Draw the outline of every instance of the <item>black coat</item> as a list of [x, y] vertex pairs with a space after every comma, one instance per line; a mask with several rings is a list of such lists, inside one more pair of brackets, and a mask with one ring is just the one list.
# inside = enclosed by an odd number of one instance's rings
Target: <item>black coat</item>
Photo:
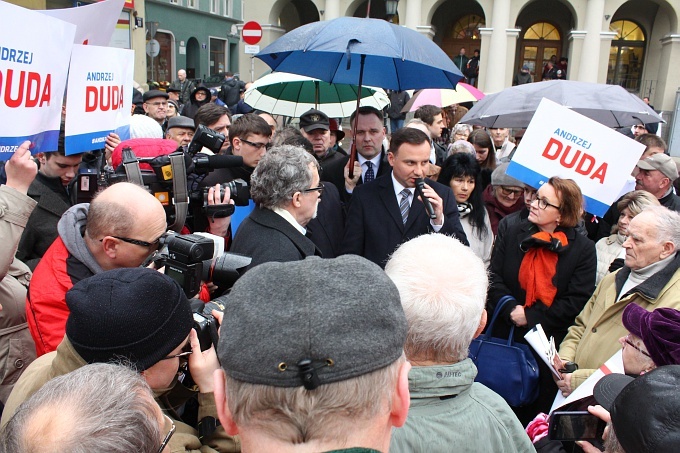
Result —
[[[362, 256], [384, 268], [388, 257], [400, 244], [416, 237], [433, 231], [423, 203], [417, 199], [413, 199], [406, 224], [403, 223], [391, 176], [385, 175], [372, 182], [356, 188], [349, 209], [342, 246], [342, 253]], [[450, 188], [428, 179], [426, 183], [435, 190], [442, 199], [445, 221], [439, 233], [454, 236], [466, 245], [469, 245], [460, 221], [456, 203]]]
[[307, 235], [317, 247], [321, 251], [321, 255], [325, 258], [334, 258], [340, 254], [340, 247], [343, 235], [344, 227], [344, 220], [343, 209], [337, 189], [333, 184], [325, 184], [323, 194], [317, 210], [317, 217], [313, 219], [306, 225]]
[[[322, 165], [323, 171], [320, 176], [322, 181], [332, 182], [337, 188], [342, 201], [346, 203], [350, 201], [352, 194], [348, 193], [345, 188], [344, 168], [349, 160], [349, 156], [343, 156], [343, 158], [334, 161], [326, 165]], [[385, 150], [381, 154], [380, 164], [376, 176], [375, 174], [376, 179], [391, 172], [391, 167], [387, 159]], [[364, 183], [361, 175], [357, 184], [357, 188]]]
[[252, 261], [248, 269], [266, 262], [282, 262], [302, 260], [307, 257], [315, 255], [320, 256], [320, 252], [313, 242], [299, 231], [285, 219], [270, 209], [255, 208], [241, 223], [234, 238], [230, 251], [251, 257]]
[[27, 195], [39, 203], [31, 214], [21, 237], [17, 251], [16, 256], [33, 270], [47, 250], [58, 236], [57, 225], [63, 213], [72, 206], [70, 198], [61, 182], [60, 178], [50, 178], [39, 172], [29, 187]]

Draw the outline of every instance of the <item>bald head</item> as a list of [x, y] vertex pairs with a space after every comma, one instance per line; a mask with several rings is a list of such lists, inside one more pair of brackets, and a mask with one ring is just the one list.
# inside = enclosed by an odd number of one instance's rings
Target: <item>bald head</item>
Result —
[[142, 187], [131, 183], [122, 182], [113, 185], [99, 194], [90, 205], [87, 217], [86, 236], [88, 247], [101, 267], [106, 270], [115, 268], [139, 266], [155, 249], [144, 247], [119, 238], [124, 238], [153, 244], [167, 229], [165, 210], [160, 202]]

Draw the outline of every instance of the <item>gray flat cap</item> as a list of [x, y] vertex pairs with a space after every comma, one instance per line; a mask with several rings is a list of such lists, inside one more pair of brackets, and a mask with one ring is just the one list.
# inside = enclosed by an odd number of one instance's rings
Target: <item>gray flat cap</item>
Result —
[[168, 120], [167, 130], [174, 128], [185, 128], [195, 130], [195, 124], [193, 120], [187, 117], [183, 116], [175, 116]]
[[350, 379], [388, 366], [401, 356], [407, 332], [407, 324], [397, 288], [380, 267], [361, 257], [347, 255], [332, 259], [310, 257], [302, 261], [279, 263], [266, 263], [249, 270], [234, 286], [227, 300], [218, 348], [218, 354], [222, 367], [232, 378], [249, 383], [281, 387], [304, 387], [310, 390], [324, 384]]

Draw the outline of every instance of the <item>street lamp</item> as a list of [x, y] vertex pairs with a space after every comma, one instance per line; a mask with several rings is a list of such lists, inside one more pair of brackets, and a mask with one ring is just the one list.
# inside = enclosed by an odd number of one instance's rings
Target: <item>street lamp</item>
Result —
[[393, 18], [397, 15], [397, 9], [399, 1], [400, 0], [385, 0], [386, 15], [386, 19], [388, 22], [392, 22]]

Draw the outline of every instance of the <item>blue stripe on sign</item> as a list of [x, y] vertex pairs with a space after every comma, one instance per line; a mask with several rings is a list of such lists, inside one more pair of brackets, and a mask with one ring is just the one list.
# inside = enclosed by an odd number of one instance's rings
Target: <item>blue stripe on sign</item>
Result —
[[105, 131], [100, 131], [83, 134], [68, 136], [65, 137], [65, 145], [66, 155], [70, 155], [79, 154], [85, 152], [104, 148], [106, 143], [105, 142], [106, 137], [111, 131], [107, 130]]
[[[507, 174], [534, 188], [540, 188], [541, 185], [548, 181], [549, 178], [534, 171], [515, 162], [511, 161], [507, 170]], [[610, 206], [602, 202], [590, 197], [584, 195], [585, 207], [586, 212], [602, 217], [606, 213]]]
[[58, 142], [59, 130], [52, 130], [26, 136], [10, 137], [0, 137], [0, 160], [5, 161], [11, 158], [17, 147], [27, 140], [31, 141], [31, 154], [36, 154], [42, 152], [56, 151], [58, 148]]

